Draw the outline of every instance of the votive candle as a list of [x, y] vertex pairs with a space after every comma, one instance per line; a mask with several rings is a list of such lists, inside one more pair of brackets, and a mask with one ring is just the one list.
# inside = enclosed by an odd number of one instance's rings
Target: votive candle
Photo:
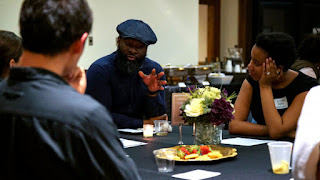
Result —
[[143, 127], [143, 136], [146, 137], [153, 137], [153, 125], [149, 124], [144, 124]]

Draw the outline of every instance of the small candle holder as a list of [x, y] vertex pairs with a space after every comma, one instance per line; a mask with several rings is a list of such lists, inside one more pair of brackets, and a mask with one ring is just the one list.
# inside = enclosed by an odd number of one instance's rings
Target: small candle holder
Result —
[[143, 127], [143, 137], [153, 137], [153, 125], [149, 124], [144, 124]]

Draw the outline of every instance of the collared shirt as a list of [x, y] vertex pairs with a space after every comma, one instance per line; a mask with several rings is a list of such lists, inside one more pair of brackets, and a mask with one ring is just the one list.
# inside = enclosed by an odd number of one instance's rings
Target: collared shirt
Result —
[[[158, 116], [166, 113], [166, 104], [164, 90], [160, 91], [156, 97], [149, 97], [147, 87], [142, 80], [138, 73], [134, 75], [127, 75], [122, 73], [117, 69], [115, 64], [116, 52], [115, 52], [107, 56], [100, 58], [91, 65], [87, 72], [87, 87], [86, 94], [90, 95], [106, 107], [112, 114], [114, 121], [119, 128], [137, 128], [142, 127], [143, 122], [143, 118], [148, 118]], [[157, 63], [147, 58], [146, 58], [140, 70], [145, 74], [149, 75], [154, 67], [157, 74], [163, 71], [162, 67]], [[161, 80], [165, 80], [165, 76], [162, 76]]]
[[79, 94], [59, 76], [53, 73], [43, 69], [33, 68], [20, 68], [11, 69], [9, 78], [4, 80], [0, 84], [0, 114], [1, 124], [0, 128], [1, 148], [1, 163], [6, 168], [1, 168], [0, 179], [106, 179], [140, 179], [133, 161], [127, 157], [120, 142], [118, 133], [110, 115], [103, 106], [88, 96]]

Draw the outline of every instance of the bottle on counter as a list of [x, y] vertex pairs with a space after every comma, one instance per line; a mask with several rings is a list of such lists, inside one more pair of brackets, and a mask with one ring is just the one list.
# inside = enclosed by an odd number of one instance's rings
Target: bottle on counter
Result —
[[225, 71], [227, 72], [231, 72], [229, 73], [233, 72], [232, 60], [227, 60], [226, 66], [225, 67]]
[[247, 68], [244, 64], [243, 62], [241, 65], [241, 72], [243, 73], [247, 73]]
[[240, 73], [241, 71], [241, 69], [240, 64], [235, 64], [234, 71], [236, 73]]
[[216, 57], [215, 61], [213, 62], [212, 63], [212, 72], [220, 72], [221, 71], [221, 67], [219, 57]]

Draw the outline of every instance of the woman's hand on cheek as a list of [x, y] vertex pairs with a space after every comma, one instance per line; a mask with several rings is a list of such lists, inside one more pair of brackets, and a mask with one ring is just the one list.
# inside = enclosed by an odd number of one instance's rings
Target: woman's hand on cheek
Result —
[[274, 59], [273, 61], [271, 57], [267, 58], [266, 58], [265, 64], [264, 62], [263, 65], [262, 75], [259, 81], [259, 84], [263, 86], [271, 86], [273, 81], [277, 80], [282, 75], [282, 71], [276, 67], [278, 66], [276, 65]]

